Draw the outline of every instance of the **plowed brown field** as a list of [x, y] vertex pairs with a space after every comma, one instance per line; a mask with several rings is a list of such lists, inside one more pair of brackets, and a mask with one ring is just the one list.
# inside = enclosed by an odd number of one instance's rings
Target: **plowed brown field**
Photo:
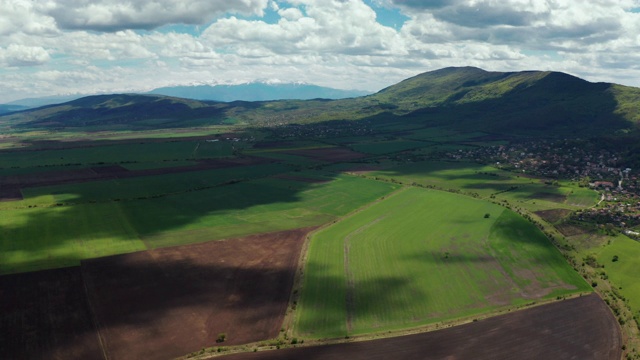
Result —
[[222, 357], [226, 360], [291, 360], [296, 359], [315, 360], [320, 359], [327, 360], [348, 359], [352, 360], [415, 359], [472, 359], [476, 360], [503, 359], [544, 359], [617, 360], [621, 357], [621, 336], [619, 327], [611, 311], [596, 294], [549, 304], [490, 318], [476, 322], [432, 332], [368, 341], [252, 353], [237, 354]]
[[283, 322], [302, 245], [310, 228], [250, 236], [241, 238], [160, 249], [83, 261], [80, 267], [4, 276], [0, 276], [0, 359], [102, 359], [106, 353], [107, 359], [171, 359], [215, 344], [219, 333], [226, 333], [225, 345], [241, 344], [276, 337]]
[[23, 359], [103, 359], [101, 347], [86, 299], [79, 267], [68, 268], [13, 275], [0, 276], [0, 358], [16, 360]]

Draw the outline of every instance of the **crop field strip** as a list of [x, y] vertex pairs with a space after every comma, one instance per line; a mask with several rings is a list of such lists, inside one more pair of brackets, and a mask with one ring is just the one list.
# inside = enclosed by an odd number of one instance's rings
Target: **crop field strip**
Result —
[[[240, 159], [218, 160], [204, 160], [194, 165], [178, 166], [133, 170], [117, 165], [97, 166], [89, 168], [82, 168], [63, 171], [41, 172], [8, 176], [0, 176], [0, 187], [5, 187], [22, 189], [27, 193], [25, 197], [29, 197], [29, 191], [35, 194], [46, 194], [78, 191], [75, 189], [92, 188], [104, 189], [110, 182], [122, 183], [122, 187], [133, 187], [134, 194], [142, 189], [135, 189], [136, 184], [145, 191], [149, 191], [149, 185], [156, 185], [161, 188], [164, 183], [172, 184], [177, 181], [192, 182], [200, 177], [207, 179], [213, 175], [223, 179], [216, 182], [215, 178], [204, 182], [203, 186], [210, 186], [234, 179], [244, 179], [254, 173], [261, 175], [259, 169], [263, 168], [275, 171], [285, 171], [285, 167], [264, 159], [256, 158], [244, 158]], [[121, 198], [117, 195], [110, 198]], [[82, 183], [90, 183], [83, 187]], [[226, 173], [223, 169], [230, 169]], [[144, 193], [137, 196], [145, 196]]]
[[315, 234], [310, 245], [304, 283], [297, 309], [296, 334], [315, 338], [333, 338], [410, 327], [479, 314], [505, 307], [522, 305], [532, 301], [592, 290], [568, 265], [560, 254], [537, 228], [512, 212], [492, 203], [446, 192], [409, 188], [382, 201]]
[[222, 356], [223, 360], [287, 360], [310, 359], [334, 360], [345, 359], [363, 360], [412, 359], [432, 360], [441, 359], [472, 359], [479, 360], [510, 359], [527, 360], [550, 359], [617, 360], [622, 356], [620, 329], [609, 309], [596, 294], [584, 296], [517, 311], [462, 325], [430, 332], [364, 341], [346, 341], [336, 344], [315, 344], [280, 350], [251, 352]]
[[40, 149], [13, 151], [0, 151], [0, 168], [10, 168], [15, 166], [32, 168], [54, 166], [62, 166], [70, 164], [88, 164], [95, 165], [99, 163], [111, 164], [130, 163], [138, 163], [192, 159], [193, 160], [228, 157], [232, 156], [232, 148], [240, 146], [238, 142], [226, 141], [208, 142], [204, 139], [181, 141], [150, 142], [146, 139], [141, 139], [142, 143], [120, 143], [98, 146], [95, 143], [91, 146], [83, 146], [72, 143], [68, 144], [78, 146], [70, 148], [38, 150]]

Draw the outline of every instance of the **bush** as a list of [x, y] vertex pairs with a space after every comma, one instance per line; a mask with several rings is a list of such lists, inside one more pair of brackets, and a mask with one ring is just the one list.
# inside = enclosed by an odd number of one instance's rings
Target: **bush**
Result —
[[217, 338], [216, 341], [218, 343], [224, 342], [226, 339], [226, 335], [227, 337], [226, 333], [219, 333]]

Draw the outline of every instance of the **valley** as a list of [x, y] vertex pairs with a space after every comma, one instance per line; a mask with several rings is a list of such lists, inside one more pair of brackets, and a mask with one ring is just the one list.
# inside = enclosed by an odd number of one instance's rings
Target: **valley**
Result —
[[[352, 99], [245, 102], [208, 102], [150, 95], [103, 95], [0, 116], [0, 309], [0, 347], [17, 359], [47, 358], [52, 354], [66, 358], [203, 358], [228, 354], [229, 359], [377, 357], [406, 351], [406, 359], [431, 351], [434, 358], [450, 356], [489, 358], [502, 354], [523, 358], [640, 359], [640, 295], [634, 270], [640, 265], [640, 217], [637, 154], [640, 89], [583, 80], [554, 72], [496, 73], [473, 68], [447, 68], [411, 78], [375, 94]], [[475, 340], [463, 349], [456, 345], [469, 338]]]

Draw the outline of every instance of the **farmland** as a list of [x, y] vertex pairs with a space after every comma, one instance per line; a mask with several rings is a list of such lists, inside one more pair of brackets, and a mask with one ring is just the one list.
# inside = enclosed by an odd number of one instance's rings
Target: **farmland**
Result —
[[[90, 358], [104, 354], [112, 359], [176, 357], [230, 348], [243, 351], [293, 345], [292, 336], [309, 344], [334, 344], [326, 347], [240, 356], [338, 357], [341, 351], [356, 358], [427, 352], [433, 356], [545, 358], [619, 358], [624, 340], [626, 355], [635, 356], [639, 294], [635, 273], [638, 242], [619, 233], [635, 226], [633, 188], [639, 184], [618, 161], [632, 146], [616, 152], [567, 139], [524, 141], [513, 134], [497, 132], [465, 119], [488, 116], [472, 111], [449, 127], [451, 108], [419, 110], [413, 100], [400, 110], [378, 100], [337, 101], [199, 104], [209, 112], [196, 116], [183, 107], [174, 120], [147, 113], [128, 122], [102, 110], [98, 97], [91, 111], [67, 118], [62, 108], [49, 132], [47, 122], [2, 118], [0, 123], [9, 133], [0, 136], [0, 302], [0, 344], [12, 358], [47, 358]], [[351, 344], [336, 343], [444, 329], [436, 332]], [[587, 223], [579, 217], [588, 212], [608, 217], [605, 223]], [[106, 103], [110, 109], [123, 99], [134, 104], [138, 98], [124, 94]], [[590, 183], [597, 179], [601, 184], [621, 180], [625, 188], [615, 189]], [[82, 120], [94, 111], [95, 119]]]
[[307, 229], [252, 236], [223, 241], [158, 249], [83, 261], [80, 266], [0, 277], [0, 342], [3, 359], [101, 359], [126, 359], [173, 358], [214, 344], [219, 333], [226, 333], [225, 344], [238, 344], [271, 338], [277, 335], [287, 303], [299, 254]]
[[[137, 193], [126, 187], [127, 183], [114, 183], [114, 193], [101, 192], [100, 183], [87, 183], [80, 186], [62, 186], [57, 188], [56, 194], [45, 195], [46, 191], [40, 195], [18, 202], [4, 202], [3, 206], [12, 206], [1, 211], [0, 224], [3, 230], [0, 237], [3, 250], [0, 273], [9, 273], [76, 265], [83, 259], [167, 246], [214, 240], [257, 233], [320, 225], [333, 220], [393, 190], [399, 186], [344, 175], [333, 178], [328, 177], [324, 183], [314, 183], [276, 178], [264, 178], [196, 191], [180, 192], [188, 181], [164, 183], [162, 177], [148, 179], [146, 188], [144, 182], [135, 182]], [[178, 193], [138, 200], [133, 194], [144, 195], [145, 188], [161, 190], [174, 185], [170, 190]], [[105, 197], [129, 192], [130, 200], [105, 201]], [[23, 202], [21, 209], [14, 207]], [[57, 207], [58, 201], [66, 205]], [[31, 208], [26, 205], [39, 205]], [[234, 176], [232, 171], [227, 176]]]
[[189, 159], [195, 160], [200, 159], [231, 156], [233, 147], [238, 147], [244, 143], [225, 141], [207, 142], [203, 139], [169, 142], [144, 142], [140, 143], [122, 142], [123, 143], [113, 142], [103, 145], [99, 143], [66, 143], [67, 148], [55, 149], [55, 147], [46, 151], [5, 151], [0, 158], [0, 168], [62, 166], [72, 164], [148, 163]]
[[312, 239], [298, 311], [296, 333], [321, 339], [415, 326], [479, 314], [502, 307], [521, 305], [531, 301], [591, 290], [589, 286], [569, 267], [540, 231], [512, 212], [489, 202], [437, 191], [409, 188], [354, 215], [316, 234]]
[[535, 211], [559, 207], [570, 209], [575, 209], [595, 204], [597, 196], [596, 192], [567, 183], [550, 184], [536, 178], [522, 176], [495, 168], [491, 166], [474, 163], [453, 161], [425, 161], [393, 166], [369, 173], [369, 177], [393, 180], [404, 183], [457, 191], [470, 195], [485, 198], [493, 198], [517, 204], [531, 211]]
[[616, 360], [621, 358], [621, 340], [614, 335], [617, 331], [617, 323], [606, 306], [598, 296], [594, 294], [541, 306], [437, 331], [368, 341], [359, 341], [320, 346], [307, 346], [282, 350], [256, 352], [224, 356], [224, 360], [277, 360], [315, 359], [336, 360], [346, 358], [360, 360], [382, 360], [400, 357], [404, 359], [472, 359], [481, 360], [504, 359], [559, 359], [576, 358], [588, 360]]

